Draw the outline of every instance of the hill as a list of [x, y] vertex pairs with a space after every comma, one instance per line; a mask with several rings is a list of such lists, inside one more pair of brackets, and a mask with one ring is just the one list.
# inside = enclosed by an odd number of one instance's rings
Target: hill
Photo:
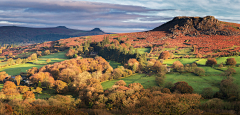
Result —
[[47, 41], [55, 41], [63, 38], [67, 38], [81, 36], [96, 35], [98, 35], [107, 34], [98, 28], [92, 29], [94, 30], [86, 31], [82, 30], [70, 29], [64, 26], [60, 26], [51, 28], [33, 28], [27, 27], [9, 26], [3, 26], [1, 27], [0, 28], [0, 44], [20, 44], [20, 43], [24, 44], [35, 43], [39, 43]]

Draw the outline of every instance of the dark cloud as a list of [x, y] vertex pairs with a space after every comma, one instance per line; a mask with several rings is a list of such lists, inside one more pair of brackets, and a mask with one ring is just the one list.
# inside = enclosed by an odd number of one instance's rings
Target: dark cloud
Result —
[[[131, 31], [138, 30], [143, 30], [155, 28], [158, 23], [147, 23], [144, 21], [153, 21], [171, 19], [167, 18], [147, 15], [145, 14], [157, 12], [171, 11], [173, 9], [150, 9], [145, 7], [128, 5], [121, 5], [105, 3], [90, 2], [76, 1], [68, 1], [56, 0], [44, 1], [22, 0], [0, 0], [0, 21], [0, 25], [12, 25], [27, 26], [42, 27], [57, 26], [62, 25], [71, 28], [71, 27], [81, 29], [81, 28], [86, 29], [90, 29], [96, 27], [104, 28], [108, 30], [112, 30], [114, 32], [118, 32], [117, 28], [128, 28], [125, 32], [130, 31], [128, 30], [134, 29]], [[136, 20], [141, 19], [137, 22], [127, 21], [129, 20]]]

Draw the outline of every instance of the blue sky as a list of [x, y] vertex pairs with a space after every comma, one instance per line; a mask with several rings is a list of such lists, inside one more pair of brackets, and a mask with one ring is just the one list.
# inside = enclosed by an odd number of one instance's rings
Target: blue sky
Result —
[[43, 1], [35, 0], [0, 0], [0, 26], [15, 26], [36, 27], [40, 28], [44, 27], [48, 27], [65, 26], [69, 28], [85, 30], [90, 30], [96, 27], [100, 28], [104, 31], [109, 32], [117, 32], [121, 33], [126, 32], [136, 32], [150, 30], [170, 20], [176, 16], [198, 16], [203, 17], [209, 15], [215, 16], [219, 20], [237, 23], [240, 23], [240, 0], [41, 0]]

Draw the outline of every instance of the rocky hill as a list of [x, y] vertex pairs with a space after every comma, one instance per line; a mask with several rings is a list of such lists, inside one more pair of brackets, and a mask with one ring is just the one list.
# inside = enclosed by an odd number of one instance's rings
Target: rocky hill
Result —
[[189, 36], [208, 35], [225, 35], [229, 36], [235, 35], [239, 35], [240, 31], [239, 32], [240, 28], [238, 26], [233, 24], [220, 21], [214, 17], [212, 16], [207, 16], [202, 18], [200, 17], [176, 17], [174, 18], [170, 21], [152, 30], [153, 31], [166, 31], [174, 35], [177, 35], [181, 33], [184, 35]]
[[25, 44], [32, 43], [39, 43], [47, 41], [53, 41], [65, 38], [75, 37], [80, 36], [99, 35], [105, 34], [105, 32], [104, 32], [98, 28], [88, 31], [80, 30], [70, 29], [64, 26], [60, 26], [51, 28], [31, 28], [27, 27], [9, 26], [3, 26], [1, 27], [0, 28], [0, 44], [21, 44], [19, 43]]

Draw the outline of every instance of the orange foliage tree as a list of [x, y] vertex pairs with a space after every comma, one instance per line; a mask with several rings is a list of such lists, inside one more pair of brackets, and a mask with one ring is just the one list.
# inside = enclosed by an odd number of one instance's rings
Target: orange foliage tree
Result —
[[232, 66], [236, 65], [236, 61], [235, 58], [228, 58], [226, 62], [226, 65], [231, 65]]
[[20, 84], [20, 82], [22, 78], [21, 75], [17, 75], [16, 77], [15, 75], [15, 80], [16, 80], [18, 87]]
[[206, 62], [206, 65], [209, 66], [213, 66], [217, 64], [217, 62], [215, 58], [208, 58]]
[[3, 72], [0, 72], [0, 81], [3, 81], [8, 75], [5, 71], [1, 71]]
[[186, 93], [192, 93], [193, 92], [193, 88], [192, 87], [188, 85], [188, 83], [184, 81], [181, 81], [176, 83], [173, 85], [175, 86], [170, 89], [175, 90], [176, 90], [183, 94]]
[[49, 72], [40, 72], [38, 73], [37, 73], [33, 75], [29, 78], [32, 82], [38, 84], [40, 81], [42, 84], [42, 85], [48, 88], [53, 86], [55, 81], [54, 80], [54, 79]]
[[17, 90], [17, 88], [14, 82], [10, 81], [6, 81], [4, 84], [3, 89], [2, 90], [5, 95], [9, 96], [18, 95], [19, 93]]
[[170, 53], [168, 51], [164, 51], [160, 54], [159, 59], [164, 59], [164, 60], [169, 58], [170, 57]]
[[31, 91], [27, 91], [23, 94], [22, 98], [25, 99], [35, 99], [35, 94]]
[[56, 80], [54, 84], [54, 87], [57, 93], [66, 93], [68, 91], [68, 87], [67, 83], [60, 80]]

